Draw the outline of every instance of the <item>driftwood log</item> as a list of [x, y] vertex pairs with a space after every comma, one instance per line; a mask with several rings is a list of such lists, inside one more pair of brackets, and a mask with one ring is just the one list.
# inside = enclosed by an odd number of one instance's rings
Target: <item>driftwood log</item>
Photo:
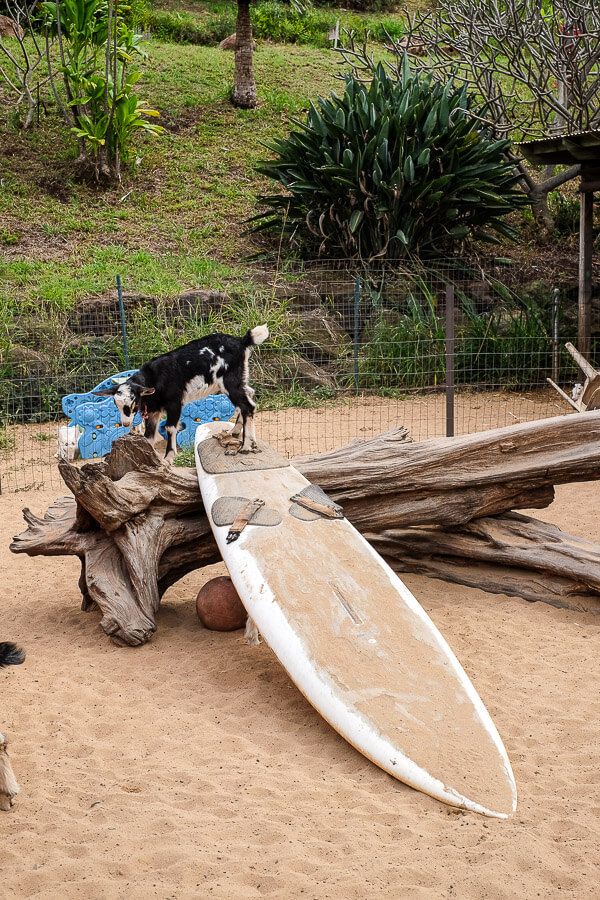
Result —
[[[600, 479], [600, 411], [582, 415], [559, 417], [462, 437], [412, 443], [405, 428], [365, 441], [356, 441], [337, 451], [295, 461], [295, 466], [342, 504], [349, 519], [399, 572], [417, 572], [481, 588], [578, 609], [600, 611], [600, 547], [537, 520], [513, 513], [515, 509], [545, 508], [553, 501], [555, 484]], [[117, 644], [143, 644], [155, 630], [160, 599], [167, 588], [190, 571], [220, 560], [201, 501], [195, 470], [165, 466], [145, 439], [130, 435], [116, 442], [106, 460], [78, 467], [64, 460], [59, 463], [60, 474], [73, 495], [59, 500], [40, 518], [24, 509], [28, 529], [12, 541], [12, 551], [32, 555], [77, 555], [82, 562], [80, 584], [84, 610], [98, 605], [103, 614], [101, 625]]]
[[564, 391], [551, 379], [547, 378], [548, 383], [565, 399], [570, 406], [578, 412], [583, 412], [589, 410], [595, 410], [600, 408], [600, 370], [595, 369], [592, 365], [571, 343], [567, 341], [565, 348], [580, 368], [584, 377], [584, 383], [576, 386], [577, 390], [574, 389], [571, 397]]

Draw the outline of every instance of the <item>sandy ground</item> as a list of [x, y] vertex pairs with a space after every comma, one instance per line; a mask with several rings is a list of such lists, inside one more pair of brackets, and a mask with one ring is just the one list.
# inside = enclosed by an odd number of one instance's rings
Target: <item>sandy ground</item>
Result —
[[[0, 497], [0, 639], [18, 640], [29, 653], [24, 666], [0, 672], [0, 725], [12, 735], [13, 763], [23, 789], [14, 810], [0, 814], [0, 898], [261, 898], [473, 898], [598, 897], [600, 892], [600, 705], [597, 680], [600, 637], [599, 618], [411, 576], [407, 583], [451, 644], [494, 718], [511, 758], [520, 795], [516, 815], [505, 823], [454, 810], [394, 781], [356, 752], [323, 722], [292, 684], [267, 647], [249, 648], [240, 635], [203, 631], [195, 617], [194, 596], [205, 579], [225, 570], [221, 567], [188, 576], [167, 593], [154, 640], [137, 650], [115, 648], [99, 629], [99, 614], [80, 612], [75, 559], [14, 557], [8, 550], [9, 538], [22, 529], [21, 505], [42, 511], [59, 491], [46, 489]], [[588, 538], [599, 539], [600, 484], [559, 487], [554, 505], [539, 515]]]

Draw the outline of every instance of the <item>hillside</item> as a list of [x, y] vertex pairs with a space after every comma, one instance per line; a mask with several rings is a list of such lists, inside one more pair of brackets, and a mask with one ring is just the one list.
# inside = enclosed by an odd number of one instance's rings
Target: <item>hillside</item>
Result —
[[194, 286], [216, 286], [252, 247], [243, 233], [245, 219], [252, 213], [261, 182], [253, 167], [264, 151], [263, 142], [285, 131], [290, 117], [301, 115], [311, 97], [334, 87], [339, 66], [338, 53], [307, 47], [262, 44], [254, 58], [261, 106], [255, 111], [235, 110], [228, 101], [234, 56], [217, 48], [150, 41], [141, 93], [160, 110], [166, 133], [158, 138], [143, 138], [139, 145], [139, 167], [117, 189], [106, 191], [76, 181], [73, 175], [76, 146], [66, 138], [53, 115], [42, 119], [40, 126], [27, 135], [12, 127], [5, 106], [0, 114], [3, 189], [0, 198], [0, 275], [5, 299], [44, 299], [61, 304], [113, 287], [115, 271], [122, 270], [131, 288], [161, 296]]
[[[121, 271], [129, 290], [164, 298], [193, 287], [219, 288], [245, 267], [245, 258], [258, 248], [244, 232], [244, 222], [256, 209], [256, 199], [266, 184], [255, 172], [256, 162], [267, 153], [263, 143], [286, 132], [292, 118], [302, 116], [311, 99], [333, 90], [344, 67], [340, 55], [331, 49], [303, 44], [277, 44], [259, 39], [254, 63], [260, 103], [255, 111], [234, 110], [228, 99], [233, 77], [233, 53], [195, 43], [173, 43], [155, 36], [192, 21], [195, 29], [208, 29], [208, 39], [215, 41], [231, 27], [232, 4], [188, 1], [183, 6], [163, 0], [152, 10], [147, 39], [148, 58], [142, 65], [141, 95], [160, 112], [165, 134], [157, 138], [139, 138], [137, 164], [116, 189], [106, 190], [75, 180], [76, 144], [58, 123], [55, 109], [41, 110], [39, 125], [27, 134], [17, 129], [9, 103], [0, 106], [0, 317], [9, 315], [12, 303], [45, 300], [60, 307], [70, 306], [75, 299], [105, 293], [113, 288], [115, 273]], [[570, 219], [558, 242], [539, 248], [536, 231], [525, 216], [521, 226], [521, 244], [501, 251], [531, 268], [527, 281], [540, 279], [572, 288], [576, 280], [575, 216], [567, 202], [565, 217]], [[311, 13], [316, 25], [287, 35], [288, 40], [320, 41], [331, 21], [366, 29], [399, 28], [400, 16], [388, 13], [363, 16], [343, 10], [317, 8]], [[272, 2], [256, 6], [257, 32], [276, 28]], [[203, 40], [202, 35], [186, 32], [188, 40]], [[0, 86], [0, 101], [8, 99], [5, 87]]]

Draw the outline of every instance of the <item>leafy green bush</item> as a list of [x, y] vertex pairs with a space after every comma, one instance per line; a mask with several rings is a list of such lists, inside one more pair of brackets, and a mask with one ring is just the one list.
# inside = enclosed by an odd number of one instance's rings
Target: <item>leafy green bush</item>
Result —
[[261, 164], [258, 171], [282, 184], [284, 192], [259, 198], [266, 209], [252, 219], [254, 230], [283, 233], [306, 253], [368, 260], [376, 258], [397, 259], [407, 255], [426, 257], [449, 253], [453, 243], [471, 236], [492, 241], [495, 233], [512, 238], [513, 232], [503, 217], [524, 204], [523, 193], [514, 188], [518, 174], [506, 157], [509, 141], [492, 139], [471, 110], [474, 102], [464, 89], [456, 89], [451, 81], [445, 85], [422, 73], [411, 73], [406, 56], [401, 78], [392, 80], [381, 64], [376, 67], [371, 84], [365, 85], [354, 75], [346, 76], [344, 95], [319, 100], [316, 108], [312, 103], [306, 122], [298, 122], [289, 136], [267, 145], [277, 156]]
[[366, 338], [359, 361], [361, 386], [372, 389], [400, 388], [405, 389], [434, 386], [445, 381], [445, 340], [444, 323], [437, 313], [437, 300], [435, 294], [424, 280], [417, 278], [408, 290], [400, 310], [379, 308], [367, 329]]
[[159, 39], [179, 43], [188, 43], [209, 46], [214, 46], [235, 31], [235, 8], [232, 4], [228, 9], [219, 14], [210, 16], [205, 19], [200, 19], [187, 11], [150, 10], [145, 18], [146, 27]]
[[282, 43], [293, 43], [323, 47], [330, 47], [329, 33], [340, 19], [340, 30], [352, 31], [357, 39], [362, 40], [369, 34], [373, 39], [383, 41], [388, 34], [394, 38], [399, 38], [404, 32], [402, 21], [398, 19], [372, 19], [351, 14], [345, 11], [340, 15], [340, 10], [307, 8], [304, 12], [300, 12], [290, 5], [272, 0], [267, 0], [252, 7], [253, 32], [256, 37], [267, 39]]
[[[535, 302], [518, 298], [497, 284], [498, 299], [491, 310], [483, 314], [477, 312], [471, 298], [460, 290], [456, 290], [456, 301], [459, 312], [455, 341], [455, 377], [457, 385], [484, 385], [491, 389], [525, 389], [540, 383], [543, 374], [551, 369], [552, 345], [543, 312]], [[445, 326], [437, 306], [437, 292], [423, 280], [416, 278], [400, 309], [384, 308], [378, 310], [367, 330], [367, 339], [361, 352], [360, 365], [361, 386], [375, 390], [431, 388], [445, 383]]]
[[[302, 13], [292, 5], [273, 0], [252, 4], [251, 12], [254, 37], [281, 43], [290, 43], [320, 47], [330, 47], [329, 34], [339, 19], [341, 31], [352, 30], [358, 40], [364, 40], [368, 33], [375, 41], [384, 41], [387, 35], [398, 39], [405, 32], [401, 19], [391, 18], [382, 19], [362, 16], [335, 9], [321, 8], [308, 8]], [[231, 5], [201, 17], [190, 12], [150, 9], [144, 17], [145, 26], [159, 39], [174, 42], [213, 46], [235, 31], [235, 7]]]
[[120, 179], [121, 161], [128, 162], [132, 154], [132, 137], [138, 129], [157, 135], [162, 129], [150, 120], [160, 115], [135, 93], [135, 86], [142, 74], [130, 67], [134, 54], [143, 55], [140, 37], [124, 15], [131, 9], [113, 0], [62, 0], [60, 5], [47, 0], [39, 5], [47, 28], [59, 37], [60, 69], [64, 82], [67, 104], [64, 111], [72, 121], [72, 131], [79, 140], [82, 159], [91, 164], [97, 178]]
[[[399, 5], [397, 0], [345, 0], [343, 7], [347, 9], [359, 12], [379, 12], [394, 11]], [[315, 6], [324, 7], [333, 7], [335, 8], [339, 6], [339, 0], [313, 0]]]
[[557, 234], [563, 236], [567, 236], [578, 233], [579, 229], [580, 211], [579, 197], [576, 195], [565, 195], [558, 190], [548, 195], [548, 202], [554, 223], [554, 227]]

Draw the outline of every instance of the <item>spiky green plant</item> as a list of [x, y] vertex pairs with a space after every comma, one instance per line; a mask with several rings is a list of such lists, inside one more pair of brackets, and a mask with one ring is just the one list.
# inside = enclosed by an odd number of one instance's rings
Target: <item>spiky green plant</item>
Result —
[[311, 106], [305, 122], [295, 121], [296, 128], [287, 137], [268, 144], [276, 157], [260, 164], [259, 171], [282, 184], [284, 191], [260, 198], [265, 209], [252, 219], [254, 229], [282, 232], [306, 252], [370, 260], [380, 258], [396, 259], [410, 254], [424, 257], [447, 253], [453, 244], [470, 236], [491, 240], [497, 235], [514, 236], [504, 217], [524, 203], [522, 192], [514, 189], [518, 174], [506, 157], [509, 141], [493, 139], [473, 111], [474, 101], [464, 88], [456, 88], [451, 81], [444, 84], [421, 72], [412, 73], [406, 57], [400, 79], [393, 79], [379, 64], [369, 85], [361, 83], [354, 74], [346, 76], [343, 96], [332, 95]]

